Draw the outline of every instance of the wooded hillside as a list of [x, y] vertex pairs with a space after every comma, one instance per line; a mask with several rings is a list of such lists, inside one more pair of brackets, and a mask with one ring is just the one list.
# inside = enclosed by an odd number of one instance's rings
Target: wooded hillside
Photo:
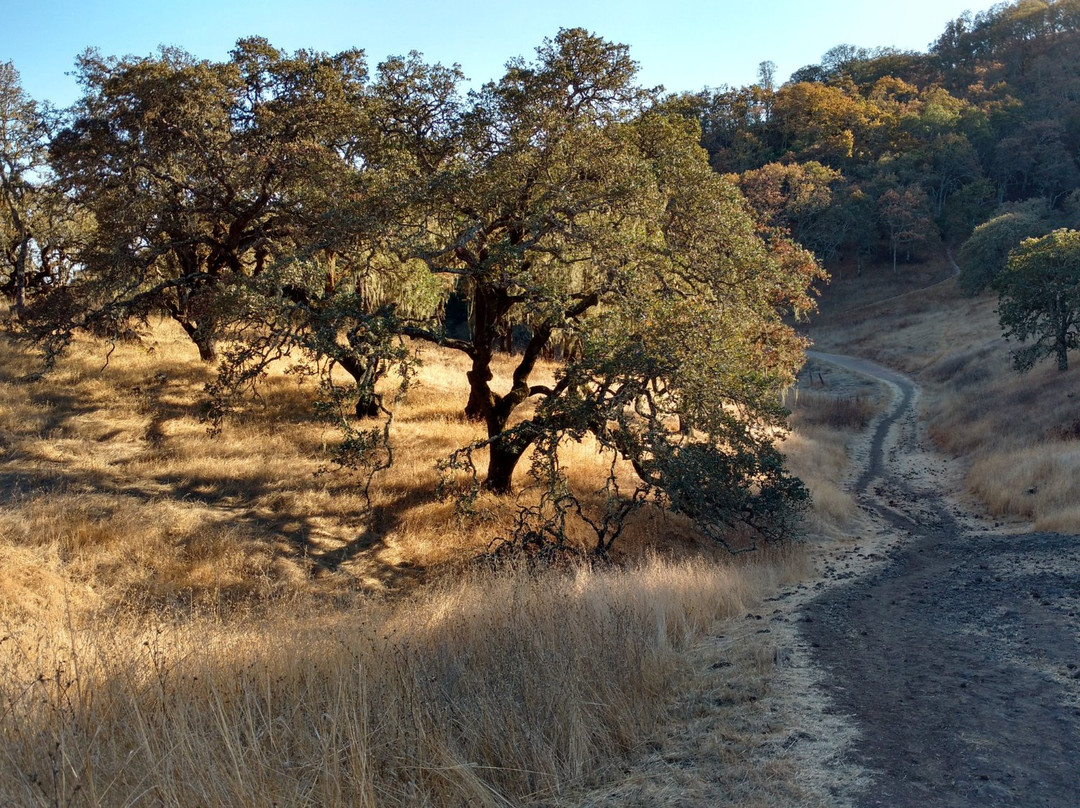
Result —
[[1075, 222], [1080, 201], [1075, 194], [1080, 178], [1080, 4], [1072, 0], [1023, 0], [955, 19], [925, 53], [839, 45], [825, 53], [820, 63], [799, 69], [784, 85], [775, 86], [771, 64], [763, 63], [759, 84], [738, 88], [725, 87], [679, 99], [702, 123], [704, 144], [717, 171], [737, 174], [748, 199], [771, 221], [786, 225], [828, 265], [843, 257], [900, 259], [933, 248], [939, 238], [960, 245], [978, 224], [994, 216], [1000, 206], [1035, 205], [1040, 214]]

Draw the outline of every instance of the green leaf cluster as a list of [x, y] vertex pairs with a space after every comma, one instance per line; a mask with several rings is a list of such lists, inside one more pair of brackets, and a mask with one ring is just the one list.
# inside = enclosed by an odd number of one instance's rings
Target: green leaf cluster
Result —
[[999, 317], [1006, 337], [1032, 343], [1014, 352], [1013, 357], [1017, 370], [1026, 371], [1043, 358], [1054, 357], [1061, 372], [1068, 369], [1068, 352], [1080, 346], [1080, 231], [1062, 228], [1039, 238], [1026, 239], [1010, 254], [1005, 269], [996, 276], [993, 285], [999, 296]]

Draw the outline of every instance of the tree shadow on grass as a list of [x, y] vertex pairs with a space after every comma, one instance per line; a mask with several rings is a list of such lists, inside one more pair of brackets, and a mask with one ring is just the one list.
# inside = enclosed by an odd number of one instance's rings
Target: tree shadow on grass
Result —
[[[9, 507], [40, 498], [93, 495], [115, 500], [119, 509], [125, 499], [143, 504], [184, 503], [203, 505], [214, 522], [271, 545], [283, 545], [289, 549], [275, 551], [305, 561], [310, 575], [356, 575], [355, 589], [401, 590], [424, 576], [424, 568], [401, 559], [386, 559], [386, 536], [400, 528], [404, 511], [430, 500], [430, 491], [406, 489], [380, 491], [381, 505], [368, 511], [340, 512], [330, 516], [286, 506], [282, 481], [261, 473], [246, 474], [239, 467], [231, 477], [227, 470], [169, 470], [166, 459], [155, 469], [154, 457], [167, 457], [171, 446], [170, 425], [176, 423], [190, 436], [194, 408], [189, 368], [161, 369], [141, 385], [91, 394], [77, 383], [65, 389], [55, 384], [28, 386], [25, 402], [35, 415], [24, 433], [4, 435], [0, 447], [0, 501]], [[350, 479], [317, 484], [299, 472], [292, 490], [302, 496], [306, 490], [328, 493], [333, 498], [354, 495], [358, 484]], [[53, 438], [81, 441], [70, 458], [59, 450], [54, 457], [39, 449]], [[130, 450], [119, 462], [95, 457], [96, 446], [108, 447], [126, 441]], [[145, 426], [127, 419], [128, 423], [110, 428], [108, 421], [112, 409], [141, 415]], [[85, 419], [100, 415], [100, 422], [88, 434]], [[17, 382], [2, 377], [11, 375], [0, 368], [0, 381]]]

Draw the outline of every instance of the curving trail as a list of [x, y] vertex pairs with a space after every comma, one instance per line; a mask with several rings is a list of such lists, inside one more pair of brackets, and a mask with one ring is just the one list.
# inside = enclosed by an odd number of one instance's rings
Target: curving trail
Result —
[[815, 358], [882, 381], [894, 391], [892, 407], [877, 421], [870, 442], [856, 459], [862, 471], [853, 482], [861, 506], [891, 546], [887, 560], [859, 576], [832, 568], [833, 583], [798, 610], [799, 631], [815, 665], [824, 671], [820, 681], [834, 711], [852, 718], [860, 733], [851, 754], [872, 773], [872, 782], [856, 800], [863, 806], [1080, 806], [1080, 536], [1000, 531], [948, 498], [950, 484], [937, 459], [923, 452], [917, 415], [918, 386], [899, 373], [857, 358], [811, 353]]

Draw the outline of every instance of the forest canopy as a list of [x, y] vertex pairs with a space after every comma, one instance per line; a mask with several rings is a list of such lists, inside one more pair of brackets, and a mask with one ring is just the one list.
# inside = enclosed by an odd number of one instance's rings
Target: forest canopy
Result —
[[[1038, 202], [1048, 219], [1043, 232], [1075, 221], [1080, 170], [1080, 5], [1074, 0], [1021, 0], [953, 20], [925, 54], [841, 44], [829, 50], [818, 64], [799, 69], [788, 82], [776, 88], [766, 68], [758, 84], [741, 88], [723, 87], [684, 97], [681, 102], [702, 123], [704, 144], [716, 169], [748, 178], [771, 165], [820, 177], [822, 167], [838, 174], [827, 182], [831, 203], [802, 242], [829, 265], [844, 257], [912, 260], [942, 240], [961, 245], [977, 225], [1024, 201]], [[791, 221], [794, 233], [805, 227], [804, 218]]]

